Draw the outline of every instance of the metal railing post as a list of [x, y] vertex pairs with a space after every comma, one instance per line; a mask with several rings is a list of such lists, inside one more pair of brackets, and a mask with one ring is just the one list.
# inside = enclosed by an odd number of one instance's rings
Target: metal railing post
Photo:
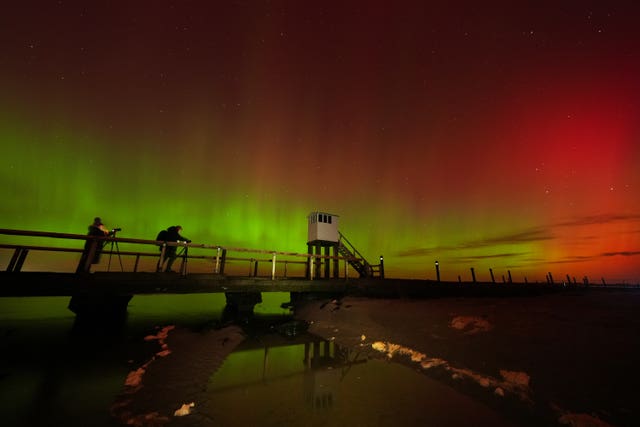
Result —
[[140, 258], [140, 254], [137, 254], [135, 260], [133, 272], [137, 272], [138, 267]]
[[275, 279], [276, 267], [276, 253], [274, 252], [272, 256], [272, 270], [271, 279], [273, 280]]
[[215, 259], [216, 260], [215, 264], [214, 273], [218, 274], [220, 271], [220, 258], [221, 248], [219, 247], [217, 247], [217, 251]]
[[164, 263], [165, 253], [167, 245], [166, 242], [164, 242], [161, 247], [160, 256], [157, 266], [156, 272], [162, 272], [163, 265]]
[[226, 263], [226, 256], [227, 250], [225, 247], [222, 251], [222, 253], [220, 265], [220, 274], [224, 274], [224, 271]]

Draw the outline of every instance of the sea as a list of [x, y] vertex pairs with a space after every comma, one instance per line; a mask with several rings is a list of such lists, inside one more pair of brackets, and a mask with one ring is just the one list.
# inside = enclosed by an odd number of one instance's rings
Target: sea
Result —
[[[125, 425], [166, 426], [413, 426], [514, 425], [499, 414], [442, 383], [404, 365], [362, 355], [355, 349], [341, 348], [331, 341], [312, 335], [296, 322], [289, 306], [287, 293], [266, 293], [251, 315], [229, 319], [225, 312], [226, 298], [221, 294], [158, 295], [136, 296], [130, 301], [126, 316], [118, 321], [90, 322], [79, 319], [68, 309], [69, 297], [0, 298], [0, 413], [3, 427], [59, 426], [72, 427], [112, 427]], [[207, 349], [216, 331], [234, 327], [244, 335], [242, 342], [216, 362]], [[169, 367], [173, 353], [194, 354], [193, 359], [184, 358], [169, 369], [156, 371], [153, 381], [154, 393], [148, 392], [143, 403], [132, 404], [136, 392], [150, 391], [151, 386], [141, 374], [139, 384], [131, 384], [132, 378], [163, 356], [162, 361]], [[170, 335], [178, 332], [190, 336], [188, 340], [174, 342], [171, 348], [163, 347], [162, 333]], [[167, 396], [190, 389], [179, 403], [168, 403]], [[133, 409], [121, 410], [129, 404]]]

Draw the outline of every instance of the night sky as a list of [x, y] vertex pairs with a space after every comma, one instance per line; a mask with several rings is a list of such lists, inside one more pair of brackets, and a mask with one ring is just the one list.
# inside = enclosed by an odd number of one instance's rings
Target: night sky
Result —
[[94, 216], [101, 216], [108, 227], [122, 227], [121, 237], [154, 239], [158, 230], [178, 223], [193, 242], [307, 253], [307, 214], [316, 210], [340, 215], [340, 230], [371, 263], [383, 254], [388, 277], [435, 278], [434, 260], [440, 261], [442, 280], [470, 279], [469, 268], [474, 266], [478, 280], [489, 280], [489, 267], [499, 278], [510, 270], [514, 280], [544, 281], [548, 271], [559, 281], [566, 277], [640, 282], [640, 27], [638, 2], [542, 1], [463, 2], [341, 1], [76, 1], [23, 1], [6, 4], [0, 17], [0, 164], [1, 194], [0, 227], [83, 234]]

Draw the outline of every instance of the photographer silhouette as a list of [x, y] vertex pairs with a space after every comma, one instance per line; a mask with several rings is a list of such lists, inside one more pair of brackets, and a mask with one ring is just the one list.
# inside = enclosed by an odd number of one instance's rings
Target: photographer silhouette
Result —
[[[98, 264], [100, 261], [101, 254], [106, 241], [95, 239], [86, 239], [82, 255], [77, 267], [76, 272], [89, 272], [90, 270], [91, 264]], [[100, 217], [95, 217], [93, 223], [88, 226], [88, 236], [103, 237], [109, 236], [111, 233], [104, 225]]]
[[[183, 228], [179, 225], [172, 226], [162, 231], [158, 235], [157, 240], [161, 240], [165, 242], [174, 242], [183, 241], [189, 243], [192, 241], [190, 240], [180, 234]], [[174, 262], [177, 257], [177, 246], [167, 245], [165, 248], [165, 255], [164, 259], [161, 257], [157, 265], [157, 270], [158, 272], [162, 271], [164, 262], [166, 261], [166, 265], [165, 272], [173, 272], [172, 267]], [[162, 245], [160, 249], [162, 252]]]

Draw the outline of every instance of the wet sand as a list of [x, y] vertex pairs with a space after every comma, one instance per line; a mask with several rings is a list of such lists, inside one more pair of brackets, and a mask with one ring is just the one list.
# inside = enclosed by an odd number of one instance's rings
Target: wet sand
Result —
[[[414, 397], [424, 400], [422, 420], [428, 415], [430, 425], [466, 426], [469, 418], [496, 426], [640, 426], [640, 413], [636, 404], [640, 396], [637, 386], [640, 379], [635, 363], [640, 357], [640, 318], [637, 314], [640, 303], [640, 290], [575, 290], [534, 296], [506, 297], [379, 298], [347, 297], [340, 299], [314, 299], [295, 303], [294, 318], [309, 323], [308, 332], [358, 352], [363, 358], [401, 364], [430, 378], [422, 394]], [[123, 391], [112, 407], [112, 416], [122, 424], [143, 426], [176, 425], [216, 425], [225, 411], [218, 402], [207, 397], [207, 381], [225, 359], [247, 337], [239, 326], [228, 325], [224, 328], [197, 332], [166, 326], [146, 339], [157, 342], [158, 350], [148, 362], [131, 371], [125, 382]], [[372, 389], [347, 401], [364, 403], [362, 416], [370, 416], [375, 393]], [[393, 393], [392, 379], [389, 388], [380, 393]], [[353, 416], [353, 406], [343, 418]], [[190, 407], [190, 402], [198, 402], [197, 408]]]
[[211, 374], [223, 363], [225, 359], [244, 339], [244, 335], [238, 326], [230, 326], [217, 330], [210, 330], [202, 332], [194, 332], [170, 325], [162, 328], [156, 334], [148, 336], [144, 340], [158, 342], [158, 351], [148, 361], [132, 370], [126, 378], [122, 393], [117, 397], [110, 410], [112, 418], [122, 425], [139, 426], [161, 426], [169, 423], [176, 418], [190, 414], [193, 402], [202, 396], [207, 387], [207, 382]]
[[636, 290], [612, 290], [592, 289], [524, 297], [498, 297], [410, 299], [373, 299], [346, 297], [341, 300], [309, 301], [296, 309], [296, 317], [310, 322], [310, 332], [345, 346], [360, 347], [371, 356], [409, 365], [507, 416], [517, 425], [629, 426], [640, 425], [640, 412], [638, 408], [640, 375], [635, 362], [640, 359], [640, 315], [640, 292]]

